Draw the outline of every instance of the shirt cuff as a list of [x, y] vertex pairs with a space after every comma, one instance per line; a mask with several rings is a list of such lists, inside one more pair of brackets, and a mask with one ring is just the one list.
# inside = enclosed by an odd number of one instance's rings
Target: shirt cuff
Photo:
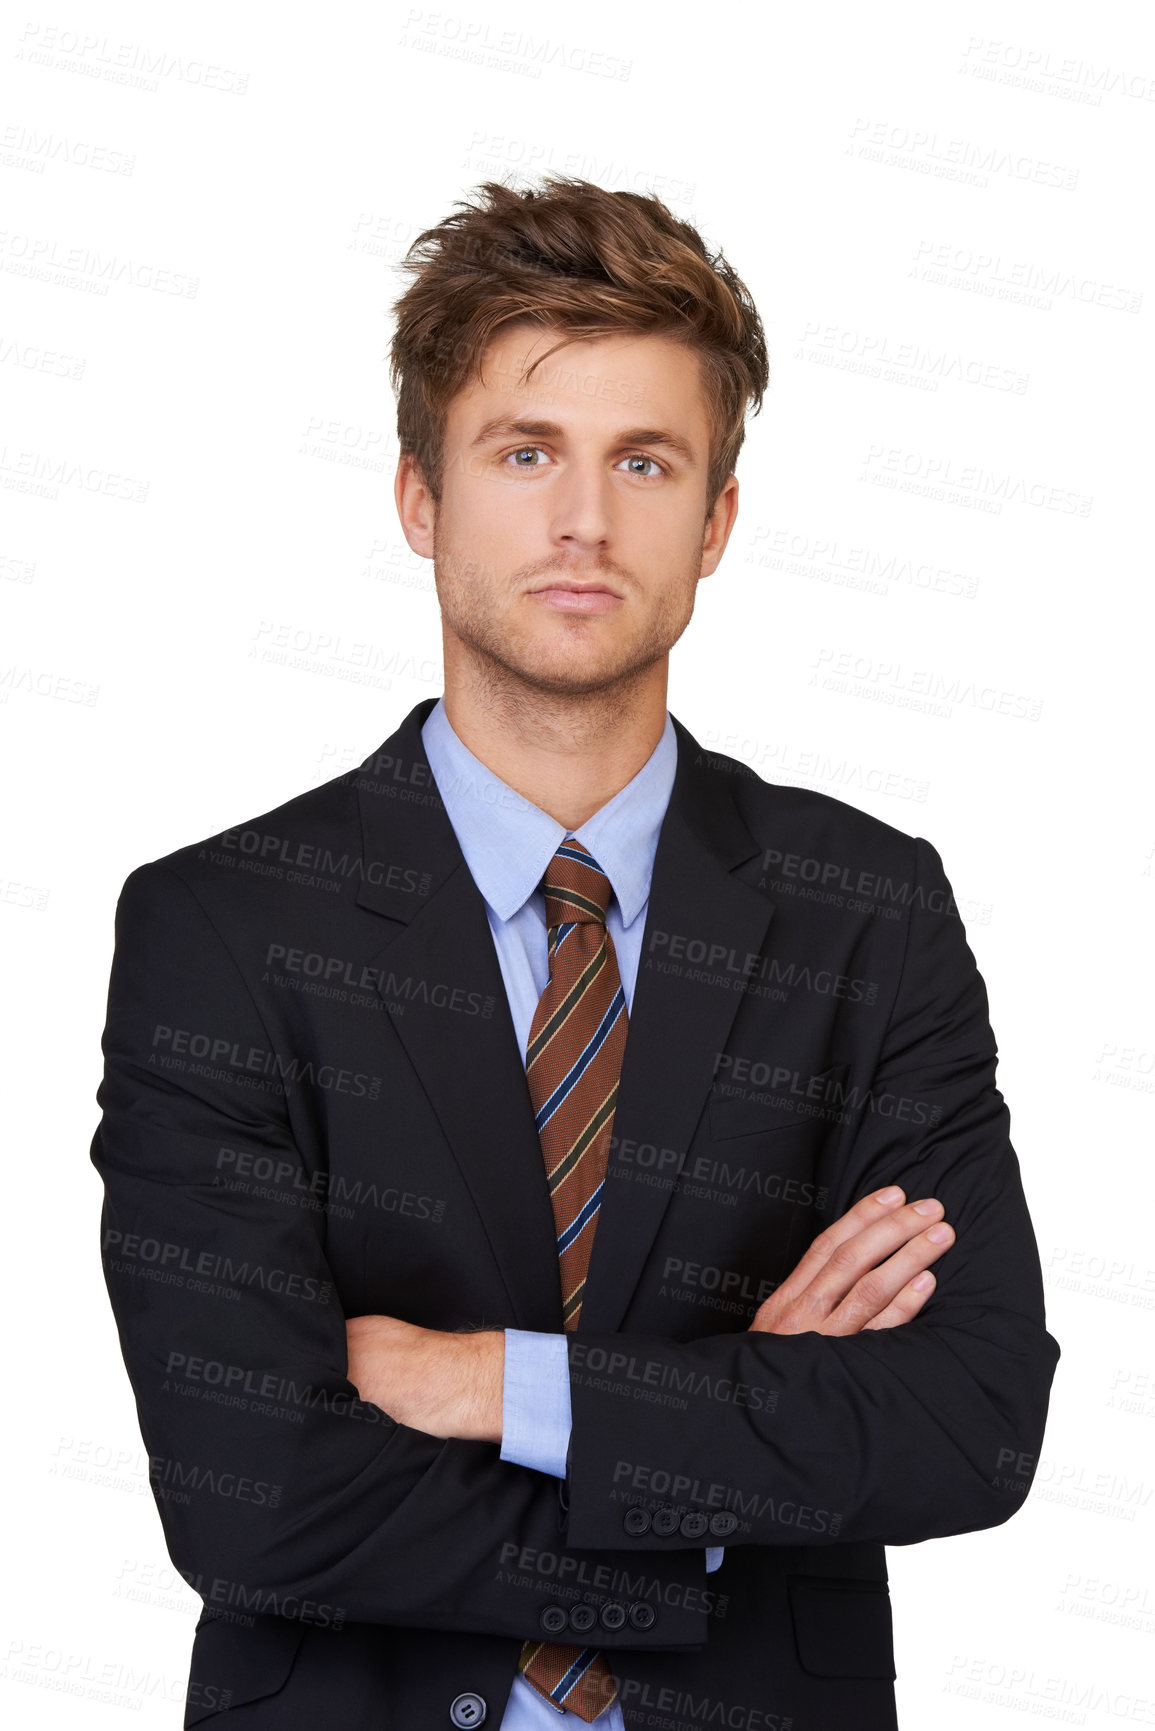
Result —
[[721, 1565], [724, 1555], [725, 1547], [707, 1547], [705, 1551], [705, 1569], [707, 1573], [715, 1572]]
[[567, 1339], [565, 1335], [506, 1329], [501, 1460], [533, 1469], [564, 1480], [572, 1422]]

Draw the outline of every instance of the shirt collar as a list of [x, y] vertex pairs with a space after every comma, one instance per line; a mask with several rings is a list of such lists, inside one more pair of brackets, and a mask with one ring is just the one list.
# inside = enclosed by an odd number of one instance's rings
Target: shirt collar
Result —
[[552, 854], [567, 835], [575, 834], [607, 875], [621, 911], [623, 926], [629, 926], [647, 903], [659, 832], [669, 801], [677, 763], [677, 741], [669, 711], [658, 744], [636, 775], [574, 833], [503, 782], [460, 741], [449, 720], [441, 697], [422, 726], [422, 740], [440, 794], [471, 873], [486, 901], [501, 920], [508, 921], [538, 888]]

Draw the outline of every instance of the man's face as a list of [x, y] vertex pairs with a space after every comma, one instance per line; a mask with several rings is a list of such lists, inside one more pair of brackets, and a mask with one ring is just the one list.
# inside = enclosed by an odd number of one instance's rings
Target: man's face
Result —
[[522, 383], [524, 367], [559, 340], [559, 331], [523, 324], [503, 328], [486, 351], [482, 377], [454, 397], [447, 416], [443, 492], [429, 539], [446, 640], [447, 673], [457, 647], [474, 663], [495, 663], [527, 687], [572, 696], [605, 689], [664, 659], [690, 620], [698, 581], [718, 564], [736, 512], [737, 480], [731, 477], [708, 524], [705, 520], [709, 426], [695, 353], [670, 338], [617, 336], [567, 343]]

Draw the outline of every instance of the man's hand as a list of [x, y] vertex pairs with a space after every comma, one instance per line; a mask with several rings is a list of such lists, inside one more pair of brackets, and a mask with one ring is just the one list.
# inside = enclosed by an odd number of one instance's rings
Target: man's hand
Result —
[[421, 1328], [389, 1316], [369, 1315], [347, 1319], [348, 1376], [361, 1398], [381, 1408], [399, 1423], [439, 1437], [500, 1442], [502, 1438], [504, 1362], [504, 1332], [490, 1331], [458, 1334]]
[[942, 1218], [944, 1209], [937, 1199], [924, 1199], [903, 1207], [904, 1192], [894, 1185], [864, 1198], [817, 1237], [790, 1275], [759, 1308], [749, 1329], [783, 1335], [811, 1331], [829, 1335], [851, 1335], [866, 1329], [891, 1328], [913, 1319], [936, 1286], [928, 1267], [954, 1242], [954, 1230]]

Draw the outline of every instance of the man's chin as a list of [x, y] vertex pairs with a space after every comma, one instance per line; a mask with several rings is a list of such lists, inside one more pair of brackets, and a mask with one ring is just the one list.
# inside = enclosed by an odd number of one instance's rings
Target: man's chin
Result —
[[542, 652], [537, 655], [531, 650], [507, 661], [508, 669], [525, 684], [556, 695], [582, 696], [627, 687], [646, 675], [669, 652], [656, 648], [608, 656]]
[[512, 652], [508, 642], [499, 647], [474, 641], [471, 655], [491, 679], [556, 696], [587, 696], [632, 683], [661, 658], [661, 653], [607, 655], [582, 652], [575, 647], [568, 652], [555, 645], [521, 644]]
[[644, 668], [632, 665], [628, 667], [592, 670], [534, 666], [507, 669], [523, 687], [549, 696], [578, 698], [592, 696], [624, 687], [632, 683], [644, 672]]

